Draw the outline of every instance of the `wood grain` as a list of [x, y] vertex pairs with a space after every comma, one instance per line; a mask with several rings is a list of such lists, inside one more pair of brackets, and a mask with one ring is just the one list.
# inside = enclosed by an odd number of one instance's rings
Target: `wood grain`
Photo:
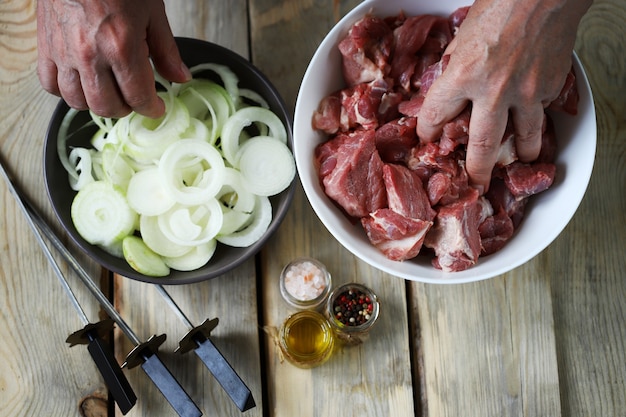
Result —
[[618, 0], [597, 0], [581, 23], [576, 49], [590, 81], [595, 101], [598, 127], [598, 144], [594, 169], [589, 187], [578, 211], [565, 231], [545, 252], [546, 274], [551, 281], [563, 409], [564, 416], [626, 416], [626, 234], [626, 99], [626, 61], [624, 57], [626, 46], [626, 3]]
[[449, 416], [466, 415], [468, 409], [472, 408], [472, 415], [516, 416], [531, 415], [560, 416], [559, 386], [549, 282], [541, 273], [541, 266], [532, 262], [504, 276], [488, 281], [456, 286], [416, 284], [410, 285], [413, 302], [413, 320], [418, 321], [415, 344], [420, 343], [424, 376], [414, 376], [425, 380], [421, 396], [423, 416]]
[[[67, 299], [15, 201], [9, 192], [4, 181], [0, 181], [1, 210], [0, 225], [0, 358], [0, 416], [66, 415], [78, 415], [81, 398], [95, 394], [106, 397], [106, 389], [85, 347], [77, 346], [70, 350], [64, 340], [69, 334], [84, 327]], [[42, 147], [48, 120], [58, 99], [47, 94], [41, 89], [36, 74], [36, 42], [35, 1], [9, 1], [0, 2], [0, 112], [0, 157], [20, 188], [58, 230], [48, 203], [42, 179]], [[67, 269], [63, 267], [89, 319], [98, 321], [98, 306]], [[99, 278], [99, 268], [79, 255], [86, 268]]]

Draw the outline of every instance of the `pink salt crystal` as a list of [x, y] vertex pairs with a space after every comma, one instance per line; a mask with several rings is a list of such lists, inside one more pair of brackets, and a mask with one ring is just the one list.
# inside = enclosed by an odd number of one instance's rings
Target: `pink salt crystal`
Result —
[[325, 272], [321, 270], [318, 266], [309, 261], [303, 261], [303, 262], [291, 265], [286, 272], [284, 279], [285, 288], [293, 297], [303, 301], [311, 300], [316, 298], [322, 294], [326, 286]]

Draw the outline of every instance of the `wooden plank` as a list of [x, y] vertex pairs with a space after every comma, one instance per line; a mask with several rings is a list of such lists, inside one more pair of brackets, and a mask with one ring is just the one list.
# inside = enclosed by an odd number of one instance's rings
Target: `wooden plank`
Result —
[[626, 416], [626, 287], [624, 279], [626, 275], [626, 198], [623, 191], [626, 181], [626, 64], [624, 57], [626, 49], [626, 3], [620, 0], [597, 0], [581, 23], [576, 49], [582, 61], [591, 84], [596, 106], [598, 129], [598, 143], [594, 171], [585, 197], [578, 211], [565, 231], [546, 251], [546, 276], [551, 278], [564, 415], [573, 417], [592, 416]]
[[[262, 266], [263, 322], [266, 327], [268, 414], [272, 416], [300, 417], [330, 415], [389, 416], [414, 416], [404, 281], [370, 267], [347, 252], [324, 228], [312, 211], [301, 188], [298, 188], [293, 204], [280, 229], [262, 253]], [[383, 307], [379, 321], [375, 326], [369, 340], [361, 346], [341, 349], [325, 364], [313, 369], [303, 370], [281, 360], [273, 336], [282, 323], [293, 310], [282, 300], [278, 286], [278, 278], [283, 265], [298, 256], [311, 256], [324, 262], [332, 273], [335, 286], [348, 281], [361, 282], [373, 289], [381, 299]], [[277, 86], [287, 103], [294, 103], [301, 78], [316, 47], [335, 21], [358, 2], [333, 2], [335, 9], [330, 2], [298, 1], [257, 1], [251, 2], [252, 26], [253, 62], [262, 69]]]
[[[84, 326], [67, 299], [13, 197], [9, 192], [4, 181], [0, 179], [0, 198], [2, 205], [0, 220], [0, 358], [0, 415], [13, 416], [54, 415], [78, 415], [81, 407], [87, 417], [106, 410], [106, 388], [85, 347], [77, 346], [70, 350], [65, 340], [68, 335]], [[15, 178], [16, 183], [56, 229], [60, 230], [49, 205], [44, 186], [42, 167], [43, 142], [48, 123], [58, 99], [45, 93], [41, 88], [36, 73], [36, 40], [35, 1], [8, 1], [0, 3], [0, 12], [3, 22], [0, 26], [0, 121], [0, 151], [3, 162]], [[64, 265], [63, 268], [88, 318], [98, 322], [99, 306]], [[80, 261], [98, 279], [99, 268], [83, 256], [76, 254]]]
[[[207, 282], [182, 286], [171, 286], [167, 289], [194, 324], [199, 325], [207, 318], [219, 317], [220, 323], [212, 334], [212, 340], [250, 388], [257, 406], [245, 413], [250, 416], [262, 416], [263, 402], [256, 294], [255, 262], [251, 259], [233, 271]], [[164, 302], [161, 297], [151, 285], [116, 277], [116, 305], [143, 341], [154, 334], [167, 333], [167, 340], [161, 349], [163, 361], [175, 375], [205, 415], [238, 416], [242, 414], [192, 351], [184, 356], [172, 353], [188, 330]], [[212, 41], [234, 50], [244, 56], [248, 56], [247, 11], [245, 1], [179, 1], [165, 1], [168, 16], [174, 35], [198, 38]], [[129, 371], [129, 380], [137, 392], [138, 404], [127, 416], [174, 415], [174, 412], [140, 368]], [[118, 333], [117, 353], [121, 360], [132, 348], [127, 339]]]
[[417, 359], [421, 366], [415, 368], [423, 372], [424, 385], [421, 392], [421, 409], [424, 416], [483, 416], [488, 415], [509, 416], [542, 415], [561, 416], [559, 386], [549, 281], [542, 272], [541, 261], [533, 261], [506, 275], [482, 282], [453, 286], [417, 284], [409, 284], [412, 301], [415, 343], [423, 356]]

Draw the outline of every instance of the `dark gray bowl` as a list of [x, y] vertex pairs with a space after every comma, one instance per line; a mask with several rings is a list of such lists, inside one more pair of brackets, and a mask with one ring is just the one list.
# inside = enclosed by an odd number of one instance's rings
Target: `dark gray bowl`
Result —
[[[61, 99], [54, 112], [47, 131], [44, 149], [44, 171], [45, 183], [49, 199], [59, 221], [74, 242], [87, 254], [106, 269], [126, 277], [141, 281], [166, 285], [194, 283], [219, 276], [235, 268], [258, 252], [280, 225], [292, 201], [295, 189], [295, 181], [283, 192], [271, 198], [273, 219], [265, 235], [250, 247], [236, 248], [220, 244], [211, 260], [202, 268], [192, 271], [180, 271], [172, 270], [169, 276], [157, 278], [143, 275], [132, 269], [124, 259], [117, 258], [97, 247], [86, 242], [76, 231], [70, 216], [70, 209], [75, 192], [69, 187], [68, 176], [57, 155], [57, 135], [62, 120], [70, 107]], [[239, 76], [239, 86], [251, 89], [262, 95], [286, 126], [289, 147], [293, 145], [292, 128], [292, 120], [284, 102], [270, 81], [256, 68], [244, 58], [230, 50], [215, 44], [197, 39], [176, 38], [183, 61], [190, 67], [201, 63], [210, 62], [227, 65]], [[96, 127], [77, 129], [91, 119], [87, 111], [79, 113], [70, 126], [69, 133], [77, 131], [67, 144], [85, 146], [96, 131]]]

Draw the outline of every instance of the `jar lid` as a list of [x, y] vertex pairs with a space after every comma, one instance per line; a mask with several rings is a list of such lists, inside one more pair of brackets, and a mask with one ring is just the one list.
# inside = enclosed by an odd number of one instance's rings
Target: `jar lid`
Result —
[[302, 257], [294, 260], [285, 266], [281, 272], [280, 281], [280, 288], [281, 294], [287, 303], [298, 309], [315, 309], [323, 305], [330, 291], [331, 285], [331, 276], [324, 264], [313, 258]]

